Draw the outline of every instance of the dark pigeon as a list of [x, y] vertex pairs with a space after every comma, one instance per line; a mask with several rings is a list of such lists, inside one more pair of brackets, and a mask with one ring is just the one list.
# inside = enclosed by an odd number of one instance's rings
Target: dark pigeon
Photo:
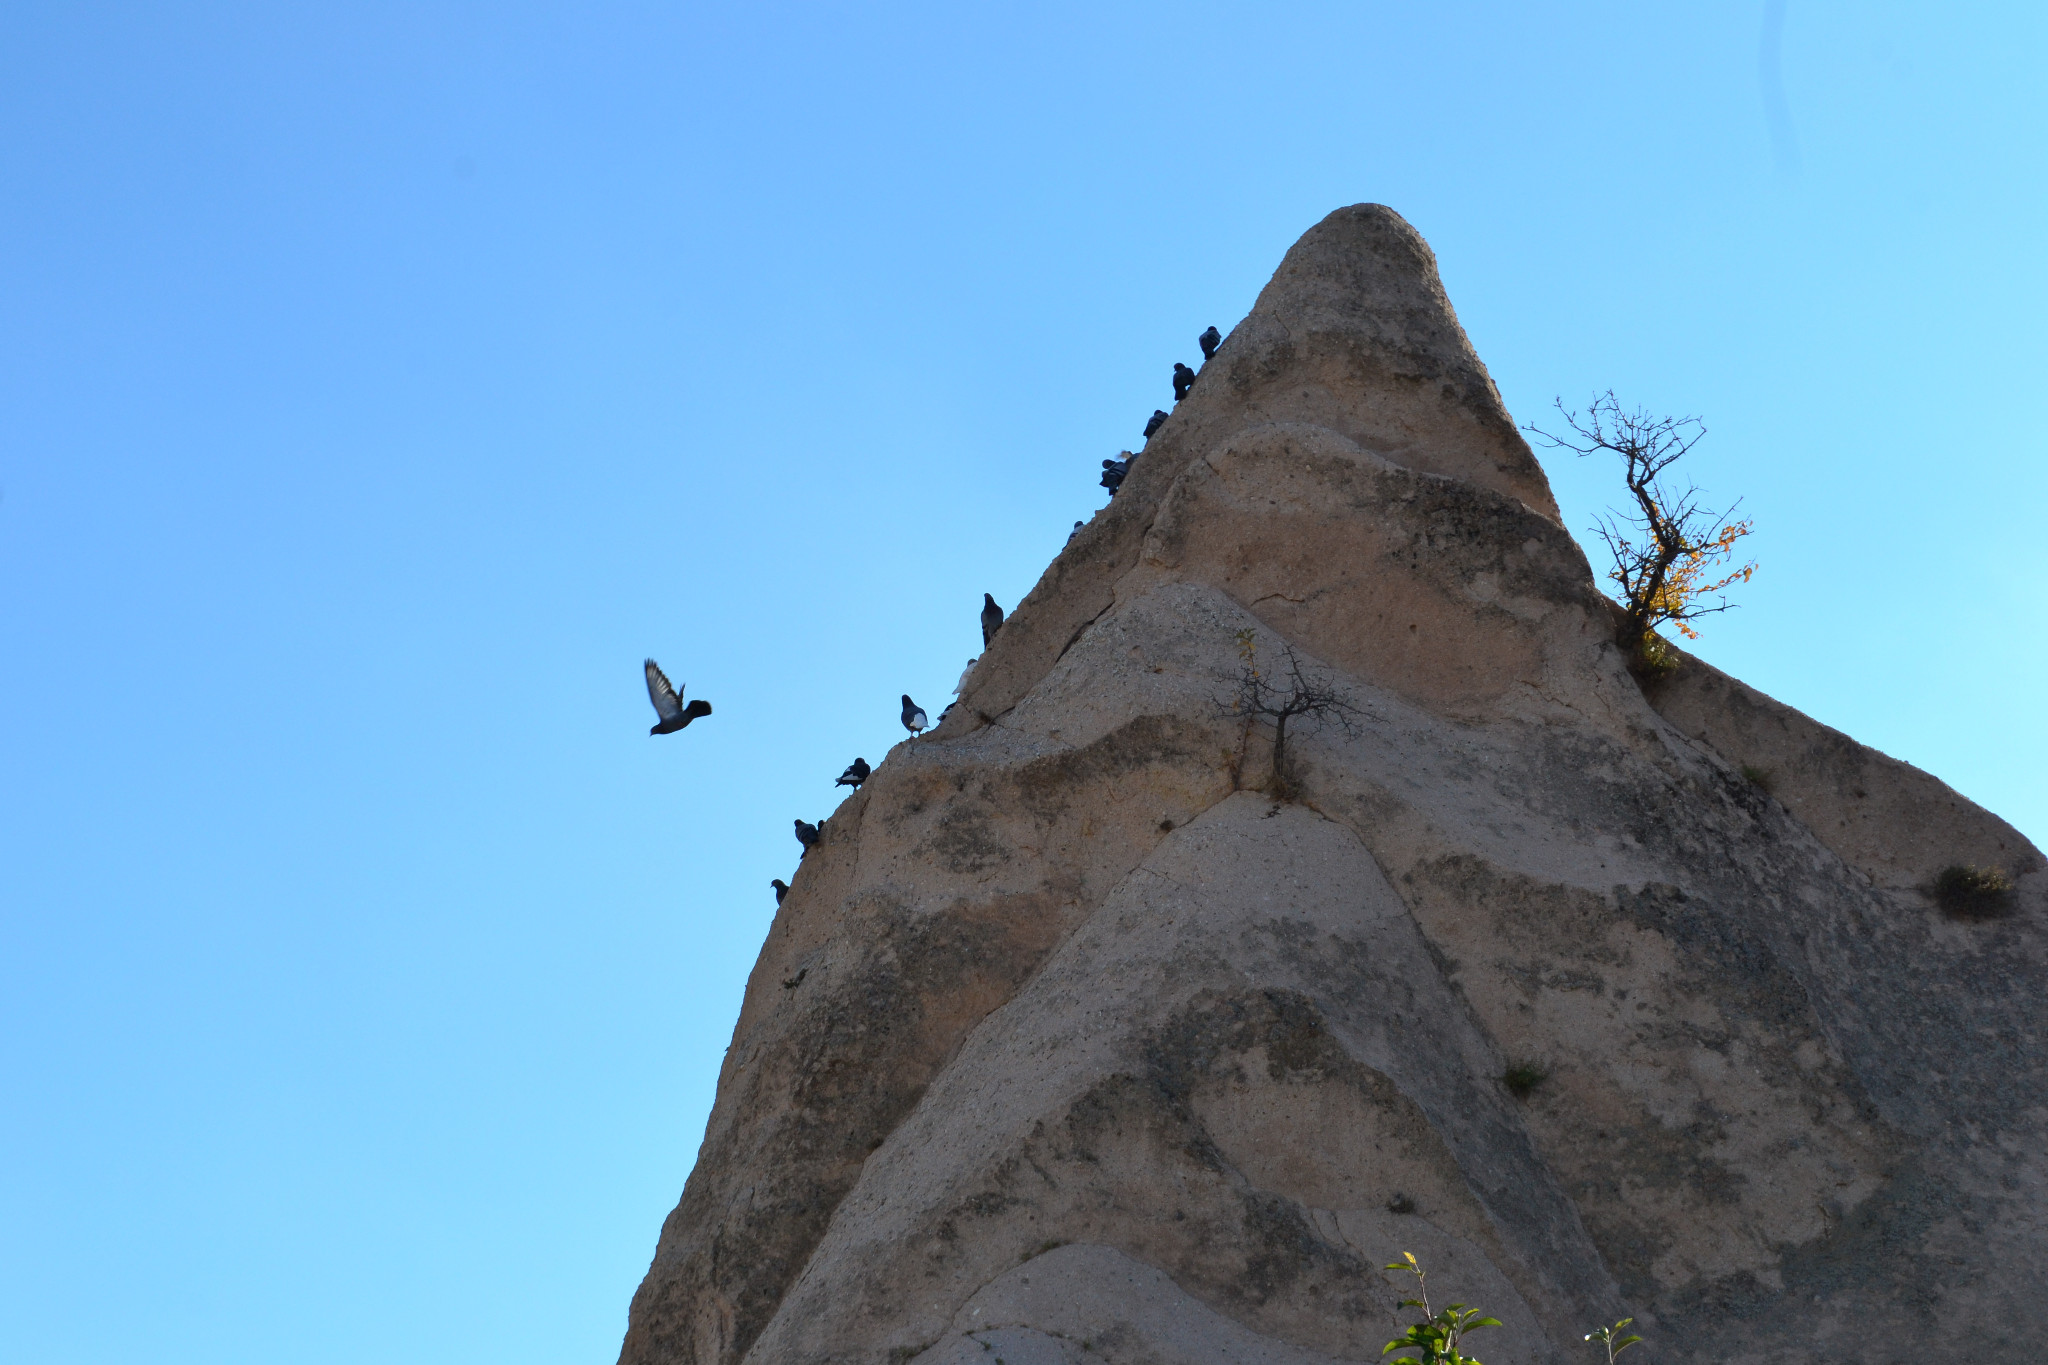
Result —
[[1078, 520], [1074, 524], [1068, 538], [1068, 543], [1080, 533], [1084, 523]]
[[857, 789], [861, 787], [871, 774], [872, 770], [869, 764], [862, 757], [857, 757], [845, 770], [834, 785], [848, 786]]
[[774, 889], [777, 906], [782, 904], [790, 889], [789, 885], [778, 878], [771, 880], [771, 885]]
[[1182, 363], [1175, 362], [1173, 374], [1173, 386], [1176, 404], [1185, 399], [1196, 380], [1196, 372]]
[[1168, 419], [1169, 414], [1162, 410], [1155, 410], [1144, 429], [1144, 437], [1149, 440]]
[[686, 727], [694, 720], [712, 714], [712, 706], [701, 698], [683, 706], [681, 691], [673, 686], [655, 661], [650, 658], [644, 661], [644, 672], [650, 699], [658, 715], [658, 723], [649, 730], [651, 735], [672, 733]]
[[915, 734], [929, 727], [929, 722], [925, 712], [913, 702], [908, 694], [903, 694], [902, 699], [901, 721], [906, 729]]
[[1104, 459], [1100, 485], [1107, 489], [1113, 498], [1128, 472], [1128, 460], [1120, 461]]
[[819, 826], [798, 819], [794, 821], [795, 835], [806, 854], [822, 842], [822, 832]]
[[1221, 342], [1222, 336], [1212, 324], [1198, 338], [1205, 362], [1213, 357]]
[[983, 606], [980, 617], [985, 649], [1004, 623], [1005, 615], [1003, 610], [994, 600], [991, 594], [985, 593]]

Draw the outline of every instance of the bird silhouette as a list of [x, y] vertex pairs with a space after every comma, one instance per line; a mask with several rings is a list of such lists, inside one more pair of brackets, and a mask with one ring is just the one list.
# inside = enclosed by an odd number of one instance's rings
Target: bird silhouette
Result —
[[906, 729], [915, 734], [929, 727], [929, 722], [924, 710], [916, 705], [908, 694], [903, 694], [902, 699], [901, 721]]
[[857, 757], [837, 779], [835, 786], [848, 786], [858, 790], [872, 773], [871, 767], [862, 757]]
[[980, 618], [985, 648], [989, 645], [995, 635], [1001, 628], [1005, 619], [1005, 612], [994, 600], [991, 594], [985, 593]]
[[1222, 336], [1212, 324], [1197, 339], [1202, 351], [1205, 362], [1213, 357], [1221, 342]]
[[1074, 524], [1067, 539], [1069, 543], [1079, 534], [1083, 527], [1084, 523], [1078, 520]]
[[1196, 372], [1183, 363], [1176, 362], [1173, 371], [1173, 386], [1176, 403], [1184, 400], [1196, 379]]
[[822, 831], [820, 826], [811, 824], [797, 818], [794, 822], [795, 835], [805, 854], [822, 843]]
[[682, 690], [674, 687], [655, 661], [650, 658], [645, 660], [644, 671], [649, 697], [658, 716], [658, 723], [650, 728], [650, 735], [666, 734], [681, 730], [694, 720], [712, 714], [712, 706], [701, 698], [683, 706]]
[[1122, 461], [1107, 459], [1102, 460], [1103, 469], [1101, 477], [1101, 486], [1108, 490], [1113, 498], [1128, 474], [1129, 458]]
[[771, 885], [774, 889], [777, 906], [782, 904], [790, 889], [789, 885], [778, 878], [771, 880]]
[[1149, 440], [1168, 419], [1169, 414], [1163, 410], [1155, 410], [1144, 429], [1144, 437]]

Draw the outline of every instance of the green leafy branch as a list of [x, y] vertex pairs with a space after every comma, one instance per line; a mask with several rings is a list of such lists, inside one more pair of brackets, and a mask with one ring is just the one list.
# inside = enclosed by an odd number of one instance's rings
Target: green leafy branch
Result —
[[1620, 1336], [1619, 1334], [1635, 1320], [1631, 1317], [1622, 1319], [1610, 1327], [1603, 1327], [1585, 1336], [1585, 1341], [1601, 1343], [1606, 1348], [1609, 1365], [1628, 1347], [1643, 1340], [1639, 1335]]
[[[1402, 1300], [1402, 1305], [1422, 1308], [1426, 1320], [1410, 1327], [1405, 1335], [1387, 1343], [1381, 1355], [1402, 1350], [1396, 1361], [1410, 1361], [1417, 1365], [1482, 1365], [1475, 1358], [1462, 1354], [1458, 1348], [1462, 1339], [1470, 1331], [1502, 1325], [1500, 1321], [1462, 1303], [1451, 1303], [1442, 1311], [1432, 1313], [1427, 1297], [1426, 1277], [1412, 1253], [1404, 1252], [1402, 1261], [1390, 1263], [1384, 1269], [1412, 1273], [1418, 1281], [1418, 1298]], [[1421, 1351], [1420, 1355], [1408, 1355], [1408, 1351]]]

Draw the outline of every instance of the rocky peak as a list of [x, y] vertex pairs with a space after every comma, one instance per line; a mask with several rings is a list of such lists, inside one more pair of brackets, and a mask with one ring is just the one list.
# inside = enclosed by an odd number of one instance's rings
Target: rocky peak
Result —
[[[1377, 1266], [1414, 1250], [1446, 1291], [1504, 1319], [1483, 1350], [1494, 1363], [1578, 1359], [1585, 1330], [1632, 1313], [1666, 1360], [1716, 1361], [2048, 1346], [2038, 1307], [2048, 1169], [2048, 981], [2043, 858], [2019, 833], [1942, 785], [1692, 660], [1650, 697], [1622, 665], [1609, 608], [1442, 290], [1428, 246], [1390, 209], [1343, 208], [1309, 231], [1134, 464], [1124, 485], [1004, 623], [945, 723], [896, 749], [834, 814], [783, 903], [751, 980], [697, 1163], [632, 1308], [625, 1363], [806, 1362], [1300, 1363], [1375, 1358], [1402, 1314]], [[1290, 650], [1346, 717], [1289, 731], [1289, 780], [1276, 782], [1272, 727], [1231, 713], [1246, 639], [1269, 661]], [[1999, 918], [1946, 917], [1928, 891], [1948, 863], [1997, 864], [2019, 880]]]

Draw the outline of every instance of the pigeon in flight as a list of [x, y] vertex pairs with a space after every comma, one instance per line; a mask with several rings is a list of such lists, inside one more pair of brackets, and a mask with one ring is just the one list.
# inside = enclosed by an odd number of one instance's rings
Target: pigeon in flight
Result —
[[903, 694], [902, 699], [901, 721], [906, 729], [915, 734], [929, 727], [929, 722], [925, 711], [914, 703], [908, 694]]
[[795, 834], [805, 855], [822, 842], [822, 832], [820, 826], [814, 825], [797, 818], [794, 822]]
[[649, 730], [651, 735], [668, 734], [685, 728], [694, 720], [712, 714], [712, 706], [701, 698], [684, 706], [680, 689], [673, 687], [656, 662], [650, 658], [644, 662], [645, 679], [650, 699], [658, 715], [658, 723]]
[[779, 907], [783, 902], [790, 889], [789, 885], [778, 878], [770, 880], [775, 892], [776, 903]]
[[983, 605], [980, 618], [985, 648], [990, 644], [994, 636], [1002, 627], [1005, 617], [1003, 609], [996, 603], [991, 594], [985, 592]]
[[1176, 403], [1185, 399], [1197, 377], [1195, 371], [1183, 364], [1176, 361], [1173, 372], [1173, 386]]
[[1205, 362], [1213, 357], [1220, 344], [1222, 339], [1221, 335], [1212, 324], [1198, 338], [1198, 343], [1201, 348]]
[[1168, 419], [1169, 414], [1162, 410], [1155, 410], [1144, 429], [1144, 437], [1149, 440]]
[[840, 776], [835, 784], [837, 786], [848, 786], [858, 790], [872, 773], [871, 767], [862, 757], [857, 757]]

